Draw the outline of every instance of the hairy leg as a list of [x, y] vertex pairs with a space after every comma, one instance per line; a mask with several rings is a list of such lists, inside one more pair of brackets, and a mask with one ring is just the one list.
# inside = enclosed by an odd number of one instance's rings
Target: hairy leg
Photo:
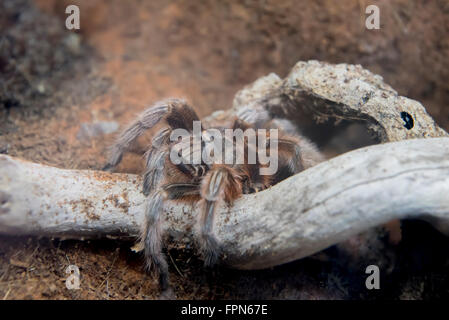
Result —
[[163, 202], [167, 199], [179, 199], [188, 196], [198, 196], [199, 192], [199, 188], [198, 184], [184, 183], [174, 183], [161, 186], [159, 190], [151, 193], [147, 200], [146, 206], [144, 227], [141, 234], [141, 241], [143, 241], [146, 264], [147, 270], [154, 273], [159, 279], [160, 287], [163, 292], [169, 289], [169, 277], [167, 260], [162, 251], [162, 244], [163, 236], [161, 227], [162, 223]]
[[168, 163], [169, 148], [168, 139], [171, 130], [165, 127], [155, 135], [152, 141], [152, 146], [146, 154], [147, 169], [144, 175], [143, 184], [143, 193], [148, 196], [146, 208], [144, 228], [141, 235], [141, 239], [144, 245], [147, 269], [153, 271], [159, 276], [159, 280], [162, 292], [169, 290], [169, 282], [168, 265], [165, 257], [162, 251], [162, 246], [163, 236], [161, 228], [162, 221], [163, 201], [166, 199], [175, 199], [198, 194], [199, 185], [191, 183], [174, 183], [162, 184], [170, 180], [191, 180], [190, 177], [186, 176], [179, 172], [176, 176], [171, 176], [170, 172], [176, 171], [175, 166]]
[[143, 241], [146, 267], [149, 272], [152, 272], [159, 277], [159, 283], [162, 291], [166, 290], [169, 285], [168, 265], [165, 257], [162, 251], [161, 217], [161, 212], [162, 214], [164, 196], [162, 192], [156, 192], [147, 198], [145, 217], [145, 221], [141, 236], [141, 240]]
[[274, 176], [271, 183], [275, 184], [289, 177], [315, 165], [325, 160], [324, 157], [318, 150], [314, 144], [304, 137], [300, 137], [284, 135], [277, 139], [278, 145], [278, 170]]
[[152, 140], [152, 144], [149, 150], [145, 153], [146, 161], [146, 169], [143, 176], [143, 192], [146, 196], [153, 190], [156, 184], [160, 182], [162, 178], [164, 173], [165, 165], [166, 158], [169, 152], [168, 140], [171, 130], [167, 128], [164, 128], [157, 133]]
[[202, 199], [200, 203], [202, 208], [202, 215], [200, 219], [200, 245], [203, 254], [205, 265], [210, 266], [214, 265], [217, 261], [220, 255], [220, 250], [219, 245], [213, 233], [214, 214], [218, 205], [223, 202], [230, 204], [242, 194], [242, 187], [238, 173], [232, 168], [220, 165], [221, 166], [215, 166], [207, 173], [202, 182], [201, 191], [201, 195]]
[[111, 170], [120, 163], [124, 153], [130, 150], [138, 138], [148, 130], [152, 128], [161, 121], [165, 120], [172, 129], [181, 128], [192, 130], [193, 126], [193, 121], [199, 120], [199, 119], [195, 112], [184, 100], [176, 99], [170, 99], [158, 102], [152, 106], [143, 111], [134, 122], [131, 123], [119, 136], [116, 142], [111, 149], [109, 158], [104, 170]]

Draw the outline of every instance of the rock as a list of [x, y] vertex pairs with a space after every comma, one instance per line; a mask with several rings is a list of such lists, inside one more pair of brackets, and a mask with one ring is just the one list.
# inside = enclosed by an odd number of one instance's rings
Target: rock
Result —
[[116, 122], [111, 122], [99, 121], [101, 122], [89, 123], [82, 123], [79, 130], [77, 134], [77, 139], [82, 140], [89, 140], [100, 135], [109, 134], [117, 131], [120, 125]]

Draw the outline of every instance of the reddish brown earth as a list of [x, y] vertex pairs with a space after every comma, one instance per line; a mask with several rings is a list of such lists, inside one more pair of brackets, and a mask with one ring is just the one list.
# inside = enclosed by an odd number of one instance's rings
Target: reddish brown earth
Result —
[[[449, 3], [445, 1], [378, 1], [381, 12], [381, 30], [371, 31], [364, 28], [366, 1], [248, 1], [243, 4], [238, 1], [107, 1], [5, 0], [0, 3], [0, 152], [64, 168], [99, 169], [104, 165], [106, 150], [115, 134], [102, 134], [92, 137], [80, 134], [80, 127], [100, 121], [117, 122], [122, 126], [152, 102], [167, 97], [186, 97], [203, 117], [215, 110], [229, 108], [236, 90], [272, 71], [283, 77], [297, 61], [314, 59], [332, 62], [357, 63], [380, 75], [401, 94], [421, 101], [440, 125], [449, 131]], [[222, 268], [206, 271], [191, 250], [169, 250], [171, 276], [178, 297], [184, 299], [258, 298], [319, 299], [399, 299], [424, 299], [448, 297], [449, 283], [448, 240], [422, 223], [405, 221], [401, 240], [396, 245], [384, 240], [383, 233], [374, 233], [368, 242], [356, 238], [340, 246], [328, 249], [325, 254], [264, 271], [239, 271]], [[156, 282], [142, 271], [140, 256], [130, 251], [130, 244], [112, 240], [92, 241], [69, 241], [0, 237], [0, 299], [128, 299], [157, 298], [158, 292]], [[329, 156], [372, 142], [359, 133], [359, 128], [343, 124], [335, 129], [332, 124], [324, 124], [315, 131], [328, 132], [328, 137], [317, 142]], [[376, 293], [364, 289], [364, 268], [371, 263], [385, 265], [384, 288]], [[64, 29], [65, 6], [76, 3], [81, 8], [81, 30], [77, 33]], [[81, 274], [81, 290], [66, 290], [64, 269], [70, 264], [79, 265]], [[136, 162], [128, 161], [121, 171], [136, 171]]]

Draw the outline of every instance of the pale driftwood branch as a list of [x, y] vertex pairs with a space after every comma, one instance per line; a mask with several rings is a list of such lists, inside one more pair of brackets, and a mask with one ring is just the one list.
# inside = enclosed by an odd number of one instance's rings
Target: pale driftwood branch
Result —
[[[307, 256], [370, 228], [394, 219], [424, 217], [442, 231], [449, 231], [449, 138], [411, 140], [374, 146], [350, 152], [307, 170], [282, 182], [266, 191], [245, 196], [231, 208], [220, 208], [215, 227], [218, 239], [224, 250], [224, 262], [233, 267], [245, 269], [258, 269], [280, 264]], [[29, 234], [75, 238], [114, 235], [123, 236], [136, 235], [143, 218], [144, 198], [140, 191], [139, 178], [133, 175], [113, 174], [91, 171], [59, 169], [31, 163], [5, 156], [0, 156], [0, 232], [4, 234]], [[198, 211], [182, 204], [170, 203], [165, 206], [166, 221], [164, 227], [180, 243], [191, 242], [197, 233], [195, 222]]]
[[[307, 256], [363, 231], [393, 219], [410, 218], [425, 218], [441, 231], [449, 234], [449, 134], [438, 127], [419, 102], [400, 96], [377, 76], [357, 66], [329, 64], [311, 61], [298, 63], [284, 81], [274, 74], [262, 78], [245, 88], [236, 95], [233, 109], [213, 114], [207, 121], [212, 121], [249, 107], [287, 117], [303, 108], [318, 115], [365, 120], [384, 142], [401, 141], [356, 150], [320, 164], [284, 181], [268, 190], [243, 197], [231, 208], [220, 208], [216, 221], [215, 230], [224, 253], [223, 263], [242, 269], [255, 269], [273, 266]], [[136, 236], [142, 223], [145, 199], [140, 190], [139, 176], [91, 171], [64, 170], [27, 162], [7, 156], [0, 156], [0, 233], [13, 235], [26, 234], [66, 238], [101, 237], [109, 236], [132, 237]], [[177, 243], [191, 242], [198, 233], [196, 226], [197, 209], [180, 204], [166, 202], [164, 227]], [[405, 112], [413, 118], [413, 127], [406, 128], [400, 112]], [[441, 138], [400, 141], [406, 139], [445, 136]]]

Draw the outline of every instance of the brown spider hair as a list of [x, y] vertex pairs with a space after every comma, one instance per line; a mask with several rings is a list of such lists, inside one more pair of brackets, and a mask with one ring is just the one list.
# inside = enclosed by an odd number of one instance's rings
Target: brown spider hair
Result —
[[[285, 127], [285, 122], [270, 119], [267, 112], [261, 114], [259, 110], [248, 109], [241, 118], [235, 117], [224, 122], [221, 126], [215, 124], [212, 128], [221, 131], [228, 128], [245, 130], [249, 128], [278, 129], [280, 133], [276, 139], [278, 150], [278, 170], [272, 175], [261, 175], [259, 169], [264, 166], [257, 157], [255, 164], [248, 161], [248, 151], [244, 152], [244, 163], [234, 163], [228, 164], [203, 162], [196, 164], [184, 163], [174, 164], [170, 157], [170, 150], [176, 142], [169, 139], [174, 129], [184, 129], [192, 133], [194, 121], [199, 121], [197, 114], [184, 100], [170, 99], [159, 102], [147, 109], [123, 131], [113, 146], [105, 169], [111, 169], [118, 165], [124, 153], [130, 151], [138, 138], [158, 124], [163, 124], [161, 129], [153, 135], [150, 147], [145, 151], [146, 169], [143, 175], [143, 192], [147, 197], [145, 221], [141, 234], [141, 241], [143, 245], [148, 270], [152, 270], [158, 275], [162, 290], [168, 289], [168, 265], [162, 250], [162, 238], [161, 223], [164, 201], [175, 199], [182, 201], [198, 202], [201, 209], [199, 243], [206, 266], [211, 266], [219, 260], [221, 250], [213, 232], [214, 215], [218, 204], [225, 203], [230, 205], [242, 195], [263, 190], [294, 174], [299, 172], [323, 160], [322, 156], [312, 143], [298, 133], [291, 124]], [[245, 150], [254, 147], [245, 139]], [[268, 133], [266, 137], [267, 141], [274, 140]]]

